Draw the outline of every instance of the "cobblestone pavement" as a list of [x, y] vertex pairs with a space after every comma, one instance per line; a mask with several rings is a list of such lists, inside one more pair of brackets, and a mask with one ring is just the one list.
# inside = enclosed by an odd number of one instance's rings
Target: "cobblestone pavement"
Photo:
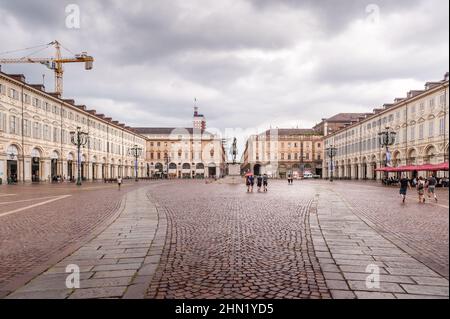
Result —
[[71, 246], [81, 243], [83, 239], [92, 234], [94, 229], [111, 218], [119, 207], [122, 195], [135, 187], [132, 182], [125, 184], [119, 196], [116, 185], [100, 183], [86, 183], [80, 187], [69, 183], [45, 185], [4, 185], [0, 187], [0, 296], [5, 294], [11, 285], [14, 286], [29, 277], [38, 273], [57, 255], [71, 252]]
[[166, 242], [160, 265], [148, 293], [148, 298], [329, 298], [330, 296], [314, 252], [309, 227], [309, 213], [314, 197], [314, 189], [306, 188], [301, 192], [280, 183], [272, 184], [269, 193], [246, 193], [242, 185], [200, 184], [179, 183], [175, 185], [166, 185], [154, 189], [152, 195], [167, 215], [168, 227]]
[[[72, 299], [89, 298], [143, 298], [150, 281], [149, 275], [153, 274], [159, 260], [161, 253], [154, 244], [151, 250], [152, 243], [158, 242], [156, 229], [158, 225], [163, 228], [163, 222], [159, 222], [156, 207], [149, 202], [146, 193], [146, 187], [142, 187], [126, 194], [119, 210], [121, 214], [103, 232], [49, 269], [12, 293], [6, 298], [17, 299], [38, 298], [55, 299], [68, 298]], [[66, 281], [72, 270], [66, 271], [74, 265], [79, 266], [80, 276], [79, 287], [67, 287]], [[69, 280], [69, 284], [74, 281]]]
[[[339, 193], [342, 187], [338, 182], [331, 185], [324, 181], [301, 181], [290, 187], [284, 181], [272, 181], [268, 194], [246, 194], [242, 186], [187, 184], [168, 185], [154, 189], [153, 196], [168, 216], [168, 233], [161, 262], [148, 292], [148, 298], [326, 298], [331, 293], [333, 298], [435, 298], [448, 297], [448, 280], [437, 273], [383, 236], [373, 224], [359, 218], [359, 211], [373, 206], [372, 194], [376, 192], [380, 199], [388, 198], [393, 190], [370, 185], [363, 195], [366, 201], [358, 205], [350, 205]], [[394, 229], [400, 233], [413, 237], [420, 232], [418, 242], [421, 236], [433, 237], [433, 231], [443, 238], [448, 225], [448, 214], [438, 217], [440, 227], [422, 227], [413, 232], [408, 228], [402, 229], [401, 224]], [[381, 286], [375, 289], [367, 289], [365, 280], [369, 274], [366, 268], [370, 264], [378, 265], [381, 275]], [[411, 204], [407, 210], [416, 214], [417, 220], [425, 221], [429, 218], [420, 206]], [[448, 250], [448, 232], [447, 243], [428, 242], [430, 246], [441, 254]], [[430, 205], [433, 210], [444, 213], [445, 199], [442, 206]], [[309, 213], [315, 211], [317, 216], [311, 218], [312, 228], [309, 222]], [[330, 207], [341, 208], [329, 215]], [[323, 275], [327, 284], [323, 286]]]
[[[284, 181], [270, 181], [268, 193], [246, 193], [244, 185], [234, 185], [180, 180], [151, 183], [128, 193], [119, 210], [121, 214], [106, 230], [39, 276], [11, 294], [10, 298], [283, 298], [448, 298], [449, 290], [448, 279], [436, 269], [436, 265], [448, 269], [448, 260], [423, 258], [435, 253], [443, 257], [448, 251], [448, 195], [441, 191], [439, 204], [417, 204], [411, 197], [406, 205], [398, 206], [397, 190], [367, 183], [314, 181], [297, 181], [291, 187]], [[70, 262], [81, 266], [81, 289], [68, 289], [64, 287], [66, 275], [65, 268]], [[368, 278], [374, 278], [373, 270], [378, 272], [379, 284], [367, 285]], [[392, 207], [394, 213], [388, 213], [386, 207]], [[423, 237], [428, 239], [426, 243], [420, 243]]]
[[[427, 298], [448, 298], [449, 294], [448, 280], [412, 256], [400, 246], [395, 245], [384, 232], [379, 232], [377, 227], [373, 223], [359, 217], [358, 210], [349, 203], [337, 192], [333, 190], [334, 184], [332, 187], [320, 186], [318, 206], [316, 212], [312, 214], [311, 223], [314, 246], [326, 279], [327, 286], [331, 291], [333, 298], [380, 298], [384, 299]], [[377, 281], [372, 284], [367, 281], [371, 279]]]
[[401, 203], [398, 188], [380, 186], [380, 182], [374, 185], [371, 181], [366, 183], [342, 182], [337, 181], [331, 189], [339, 194], [354, 208], [353, 212], [370, 223], [374, 228], [410, 254], [443, 276], [449, 279], [449, 193], [448, 189], [437, 189], [438, 203], [427, 199], [426, 204], [419, 204], [415, 189], [408, 191], [408, 197], [405, 204]]

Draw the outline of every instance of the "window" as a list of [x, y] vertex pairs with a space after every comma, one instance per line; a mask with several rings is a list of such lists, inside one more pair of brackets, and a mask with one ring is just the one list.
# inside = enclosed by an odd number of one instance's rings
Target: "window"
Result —
[[49, 140], [51, 139], [50, 137], [51, 133], [48, 125], [44, 125], [43, 128], [43, 137], [45, 140]]
[[67, 132], [66, 130], [62, 130], [61, 133], [61, 143], [66, 144], [67, 144], [68, 140], [67, 142]]
[[14, 100], [19, 100], [19, 95], [18, 91], [14, 90], [16, 89], [11, 88], [10, 87], [8, 96], [11, 98], [16, 99]]
[[421, 102], [419, 108], [420, 108], [420, 112], [424, 112], [425, 108], [425, 106], [424, 102]]
[[412, 105], [411, 109], [411, 113], [414, 113], [412, 114], [416, 113], [416, 105], [414, 105], [416, 104]]
[[5, 131], [6, 129], [6, 115], [4, 113], [0, 113], [0, 131]]
[[435, 104], [435, 99], [433, 98], [432, 97], [429, 101], [429, 105], [430, 109], [434, 108]]
[[13, 115], [10, 116], [10, 121], [9, 126], [10, 124], [10, 129], [9, 133], [11, 134], [15, 134], [19, 135], [20, 133], [20, 125], [19, 118]]
[[31, 137], [31, 122], [29, 120], [25, 119], [24, 118], [23, 123], [24, 136], [29, 137]]
[[42, 138], [41, 137], [41, 124], [37, 122], [34, 122], [33, 125], [33, 138], [38, 139]]
[[5, 95], [6, 91], [6, 89], [5, 85], [1, 84], [0, 85], [0, 93], [1, 95]]
[[31, 99], [29, 95], [25, 93], [23, 95], [23, 100], [25, 104], [29, 104], [31, 103]]
[[53, 129], [53, 142], [59, 142], [60, 138], [59, 129], [55, 127]]
[[33, 98], [32, 101], [32, 105], [35, 107], [40, 108], [41, 106], [41, 101], [39, 99], [35, 98]]
[[424, 125], [423, 123], [419, 125], [419, 139], [423, 139], [424, 137]]
[[446, 98], [445, 94], [442, 94], [441, 96], [440, 94], [439, 101], [440, 106], [444, 106], [446, 103]]
[[440, 135], [444, 135], [445, 133], [445, 118], [441, 118], [439, 121], [439, 133]]
[[415, 138], [415, 126], [412, 126], [410, 129], [410, 141], [413, 141]]
[[430, 137], [430, 138], [434, 136], [434, 122], [432, 119], [429, 123], [429, 126], [428, 137]]
[[44, 102], [44, 107], [45, 111], [50, 112], [51, 111], [51, 107], [49, 103], [48, 102]]

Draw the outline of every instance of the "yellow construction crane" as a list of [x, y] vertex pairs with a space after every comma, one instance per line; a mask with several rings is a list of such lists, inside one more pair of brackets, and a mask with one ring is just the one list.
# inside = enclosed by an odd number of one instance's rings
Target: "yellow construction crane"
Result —
[[45, 45], [44, 49], [50, 46], [54, 46], [56, 52], [54, 57], [44, 58], [36, 58], [27, 56], [20, 58], [6, 58], [4, 59], [0, 58], [0, 64], [25, 63], [40, 63], [45, 65], [48, 69], [54, 70], [55, 76], [55, 91], [61, 95], [63, 91], [63, 71], [64, 73], [63, 64], [68, 63], [85, 62], [85, 70], [92, 70], [94, 58], [92, 56], [88, 56], [86, 52], [82, 52], [81, 54], [75, 54], [71, 57], [61, 57], [61, 44], [55, 40]]

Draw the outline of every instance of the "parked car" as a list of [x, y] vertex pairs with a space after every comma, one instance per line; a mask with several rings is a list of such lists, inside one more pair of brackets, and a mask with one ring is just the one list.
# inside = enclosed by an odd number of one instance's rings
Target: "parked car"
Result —
[[313, 174], [311, 173], [304, 173], [303, 176], [304, 179], [313, 179]]

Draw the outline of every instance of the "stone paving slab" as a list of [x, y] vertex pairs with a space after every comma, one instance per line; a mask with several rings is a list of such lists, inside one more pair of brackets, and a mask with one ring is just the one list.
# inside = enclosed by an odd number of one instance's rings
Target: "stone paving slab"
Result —
[[[314, 246], [319, 248], [319, 256], [326, 257], [327, 263], [320, 263], [333, 298], [340, 299], [401, 299], [440, 298], [449, 296], [449, 283], [447, 279], [414, 258], [380, 234], [354, 213], [351, 208], [341, 196], [325, 187], [321, 187], [317, 201], [317, 211], [310, 215], [311, 232]], [[366, 267], [376, 267], [379, 274], [379, 287], [365, 284], [373, 270]]]
[[[16, 299], [28, 298], [39, 299], [59, 299], [66, 298], [75, 299], [98, 298], [122, 298], [126, 295], [143, 296], [153, 275], [154, 269], [148, 267], [159, 261], [158, 256], [148, 255], [149, 251], [153, 253], [152, 245], [159, 224], [164, 225], [164, 220], [159, 220], [156, 208], [147, 196], [148, 188], [144, 187], [127, 193], [123, 202], [122, 212], [114, 222], [95, 238], [22, 287], [11, 293], [5, 298]], [[70, 274], [66, 272], [66, 267], [71, 264], [79, 265], [80, 272], [80, 288], [70, 289], [66, 288], [66, 278]], [[142, 274], [145, 269], [145, 278]]]

